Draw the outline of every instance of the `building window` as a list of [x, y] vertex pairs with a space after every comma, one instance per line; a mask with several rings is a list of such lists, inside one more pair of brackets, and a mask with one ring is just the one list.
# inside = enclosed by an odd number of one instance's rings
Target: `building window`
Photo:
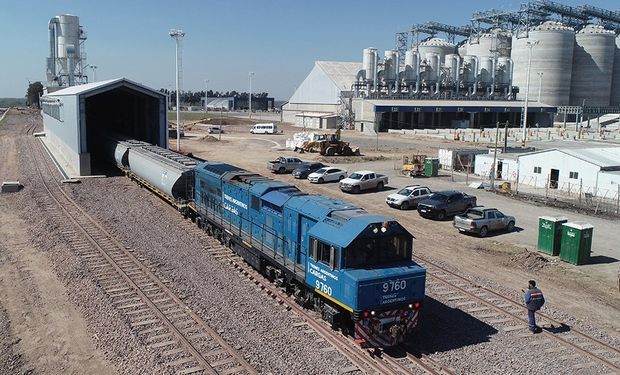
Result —
[[572, 179], [578, 179], [578, 172], [569, 172], [569, 178]]
[[539, 174], [541, 174], [542, 170], [542, 168], [540, 167], [534, 167], [534, 173]]
[[59, 121], [63, 122], [63, 106], [60, 100], [54, 99], [45, 98], [41, 98], [41, 108], [43, 112], [49, 116], [54, 118]]

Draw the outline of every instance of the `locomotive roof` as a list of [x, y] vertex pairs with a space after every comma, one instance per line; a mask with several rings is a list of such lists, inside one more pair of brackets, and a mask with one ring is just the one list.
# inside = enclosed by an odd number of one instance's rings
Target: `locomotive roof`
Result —
[[343, 201], [320, 195], [303, 195], [290, 200], [287, 204], [288, 207], [294, 208], [305, 215], [315, 219], [316, 220], [321, 220], [333, 211], [340, 210], [349, 210], [358, 209], [356, 205], [349, 204]]

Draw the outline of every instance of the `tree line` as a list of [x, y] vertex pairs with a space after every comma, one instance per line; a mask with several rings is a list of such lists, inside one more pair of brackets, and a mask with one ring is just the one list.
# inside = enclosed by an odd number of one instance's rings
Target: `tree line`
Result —
[[[193, 92], [191, 91], [180, 91], [179, 95], [180, 103], [188, 105], [202, 105], [202, 99], [205, 95], [205, 90]], [[223, 92], [208, 90], [207, 95], [209, 98], [220, 97], [235, 97], [236, 99], [247, 100], [249, 94], [246, 92], [229, 91]], [[176, 105], [176, 90], [170, 90], [161, 88], [159, 91], [170, 96], [170, 101], [172, 105]], [[265, 92], [259, 93], [252, 93], [252, 98], [266, 98], [269, 94]]]

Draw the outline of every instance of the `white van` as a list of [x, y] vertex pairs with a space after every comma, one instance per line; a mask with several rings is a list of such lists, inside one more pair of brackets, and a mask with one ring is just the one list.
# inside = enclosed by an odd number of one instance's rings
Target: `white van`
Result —
[[277, 126], [273, 123], [266, 123], [262, 124], [255, 124], [251, 130], [250, 129], [250, 133], [255, 134], [273, 134], [277, 133]]

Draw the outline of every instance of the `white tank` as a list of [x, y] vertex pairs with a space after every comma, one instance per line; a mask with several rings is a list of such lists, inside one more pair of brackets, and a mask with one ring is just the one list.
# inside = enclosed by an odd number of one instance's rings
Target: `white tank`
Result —
[[405, 58], [404, 76], [403, 79], [407, 82], [415, 81], [417, 77], [418, 68], [419, 69], [417, 60], [418, 52], [412, 49], [406, 51]]
[[582, 105], [584, 100], [588, 106], [610, 106], [612, 76], [615, 46], [615, 33], [599, 25], [588, 25], [576, 33], [573, 60], [570, 105]]
[[440, 62], [443, 63], [446, 55], [455, 53], [456, 47], [454, 44], [450, 43], [444, 39], [438, 38], [432, 38], [428, 40], [420, 43], [419, 42], [418, 49], [420, 56], [425, 56], [429, 53], [435, 53], [439, 55]]
[[445, 56], [445, 62], [444, 64], [445, 68], [449, 69], [449, 77], [451, 82], [455, 82], [455, 72], [457, 71], [458, 67], [458, 61], [460, 58], [458, 54], [449, 54]]
[[440, 71], [440, 60], [441, 56], [437, 53], [430, 52], [425, 54], [425, 58], [426, 66], [425, 70], [424, 79], [428, 83], [435, 83], [439, 79]]
[[620, 34], [615, 40], [615, 50], [614, 65], [612, 83], [612, 88], [610, 104], [616, 106], [620, 106]]
[[488, 57], [479, 57], [479, 65], [478, 74], [479, 82], [489, 84], [492, 82], [492, 76], [493, 62], [492, 58], [487, 56]]
[[527, 42], [539, 41], [532, 47], [531, 52], [530, 84], [529, 88], [530, 100], [537, 100], [540, 79], [537, 73], [543, 72], [542, 83], [541, 102], [554, 106], [569, 105], [571, 78], [575, 33], [573, 29], [553, 21], [548, 21], [529, 30], [529, 38], [519, 38], [513, 37], [512, 44], [512, 58], [514, 66], [513, 85], [519, 87], [518, 100], [524, 100], [526, 91], [526, 78], [528, 55], [529, 48]]
[[363, 54], [362, 69], [365, 70], [366, 78], [367, 81], [374, 81], [374, 72], [376, 68], [376, 60], [377, 48], [367, 48], [363, 50]]
[[57, 56], [60, 58], [67, 58], [67, 49], [72, 46], [76, 57], [80, 57], [80, 36], [79, 17], [72, 15], [62, 15], [58, 17], [60, 21], [60, 26], [57, 38]]
[[398, 51], [392, 50], [387, 50], [384, 54], [384, 79], [388, 81], [393, 81], [397, 79], [398, 63]]
[[466, 44], [466, 50], [467, 54], [482, 57], [497, 55], [499, 57], [503, 56], [507, 57], [510, 56], [512, 40], [511, 39], [511, 34], [500, 29], [494, 29], [489, 32], [481, 34], [478, 38], [470, 39]]
[[461, 80], [466, 84], [473, 84], [475, 80], [475, 68], [476, 64], [475, 57], [470, 55], [463, 56], [463, 62]]
[[463, 57], [467, 55], [467, 44], [466, 42], [461, 44], [457, 47], [458, 56], [459, 54], [462, 58]]
[[499, 57], [498, 59], [496, 77], [496, 82], [501, 85], [510, 85], [510, 80], [511, 60], [507, 57]]

